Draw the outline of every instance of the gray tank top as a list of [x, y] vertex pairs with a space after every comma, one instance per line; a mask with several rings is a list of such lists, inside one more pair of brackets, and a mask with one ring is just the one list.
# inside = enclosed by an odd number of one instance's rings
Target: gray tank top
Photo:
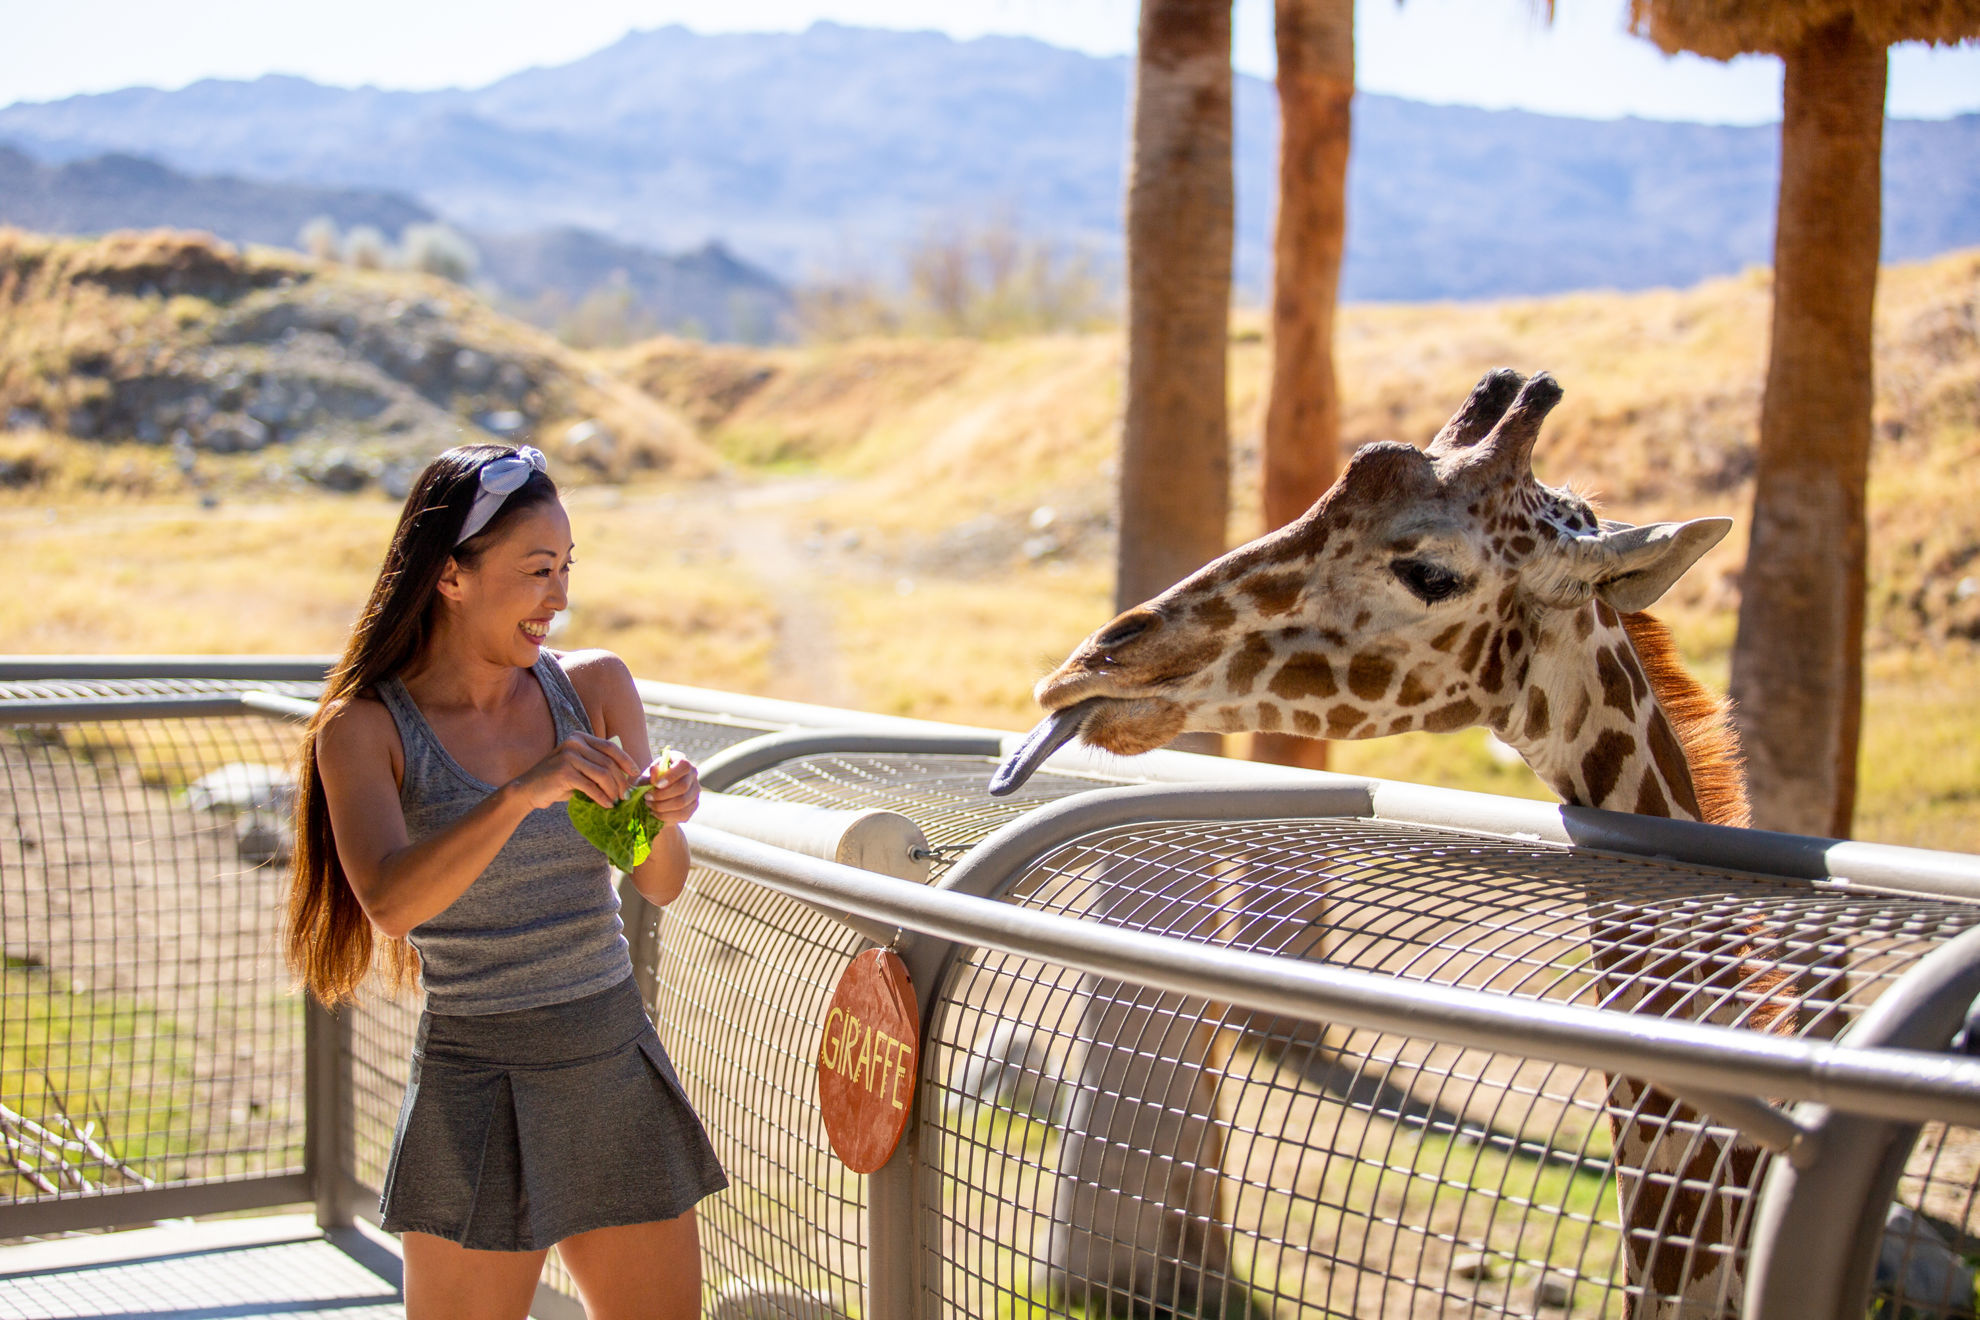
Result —
[[[529, 812], [482, 874], [444, 911], [411, 930], [410, 941], [420, 954], [427, 1011], [450, 1015], [482, 1015], [563, 1003], [613, 987], [632, 973], [610, 863], [571, 826], [563, 803]], [[405, 771], [400, 797], [410, 840], [415, 843], [449, 826], [497, 787], [471, 776], [447, 751], [396, 675], [376, 685], [397, 726], [403, 747]], [[583, 704], [554, 656], [543, 650], [532, 670], [547, 697], [559, 743], [579, 732], [592, 732]]]

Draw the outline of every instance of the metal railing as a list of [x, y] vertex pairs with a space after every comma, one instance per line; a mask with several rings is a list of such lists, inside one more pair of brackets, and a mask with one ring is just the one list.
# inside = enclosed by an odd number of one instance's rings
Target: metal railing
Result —
[[[779, 1302], [797, 1315], [1416, 1315], [1454, 1306], [1471, 1315], [1971, 1315], [1980, 1226], [1980, 1061], [1947, 1051], [1980, 987], [1980, 859], [1705, 827], [1159, 753], [1133, 762], [1062, 753], [1012, 801], [983, 792], [1003, 735], [643, 683], [654, 742], [691, 750], [724, 800], [687, 831], [698, 861], [686, 892], [661, 915], [629, 895], [627, 928], [660, 1030], [733, 1178], [700, 1212], [707, 1273], [720, 1308]], [[0, 1004], [0, 1095], [14, 1183], [0, 1202], [0, 1237], [312, 1198], [326, 1224], [369, 1212], [400, 1099], [414, 1008], [377, 995], [337, 1017], [302, 1010], [276, 965], [281, 797], [257, 767], [285, 766], [322, 662], [0, 661], [0, 758], [19, 835], [0, 856], [0, 924], [8, 959]], [[925, 1038], [916, 1116], [892, 1164], [869, 1178], [850, 1174], [829, 1155], [810, 1071], [825, 1005], [845, 960], [874, 941], [894, 943], [914, 970]], [[895, 880], [743, 837], [756, 830], [789, 845], [792, 805], [908, 819]], [[545, 1292], [539, 1315], [575, 1305]]]

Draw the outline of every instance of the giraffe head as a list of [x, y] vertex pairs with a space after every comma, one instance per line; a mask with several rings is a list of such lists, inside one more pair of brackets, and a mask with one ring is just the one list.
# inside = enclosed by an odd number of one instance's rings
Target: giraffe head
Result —
[[1125, 756], [1152, 750], [1186, 731], [1281, 731], [1338, 739], [1509, 723], [1522, 692], [1592, 636], [1603, 605], [1619, 614], [1644, 609], [1727, 532], [1727, 518], [1635, 526], [1599, 521], [1585, 498], [1537, 482], [1530, 460], [1542, 421], [1562, 395], [1552, 376], [1501, 369], [1487, 374], [1426, 450], [1388, 441], [1359, 449], [1332, 488], [1301, 519], [1218, 559], [1159, 596], [1114, 618], [1036, 686], [1036, 699], [1051, 714], [1001, 773], [997, 787], [1007, 792], [1054, 748], [1072, 737]]

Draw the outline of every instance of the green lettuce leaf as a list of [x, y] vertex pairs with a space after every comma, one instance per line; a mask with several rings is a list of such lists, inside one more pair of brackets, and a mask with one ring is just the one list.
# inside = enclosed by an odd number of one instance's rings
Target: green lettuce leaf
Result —
[[[653, 840], [666, 828], [667, 823], [654, 817], [644, 806], [644, 799], [653, 785], [643, 782], [636, 785], [616, 804], [605, 807], [580, 791], [573, 792], [567, 802], [567, 813], [573, 825], [584, 838], [604, 853], [614, 867], [628, 872], [645, 861], [651, 854]], [[672, 768], [680, 754], [668, 748], [664, 753], [663, 770]]]
[[651, 786], [643, 783], [634, 787], [624, 799], [610, 807], [599, 805], [583, 792], [573, 792], [567, 803], [567, 812], [572, 823], [583, 837], [604, 853], [612, 865], [623, 871], [630, 871], [650, 857], [653, 841], [667, 825], [653, 816], [644, 807], [644, 799]]

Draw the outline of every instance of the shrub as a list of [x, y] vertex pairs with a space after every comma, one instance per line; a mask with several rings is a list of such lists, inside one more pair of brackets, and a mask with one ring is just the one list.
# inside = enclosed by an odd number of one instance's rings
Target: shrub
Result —
[[302, 249], [316, 259], [327, 262], [336, 262], [340, 257], [342, 237], [339, 227], [334, 219], [327, 215], [317, 215], [304, 224], [298, 234], [298, 242]]
[[478, 269], [479, 255], [472, 243], [462, 234], [448, 225], [423, 223], [408, 226], [401, 236], [400, 263], [409, 269], [439, 276], [464, 285]]
[[978, 224], [933, 224], [902, 254], [902, 278], [889, 282], [860, 271], [813, 283], [797, 293], [798, 319], [808, 337], [830, 341], [867, 335], [905, 334], [989, 338], [1092, 328], [1115, 318], [1114, 296], [1096, 258], [1026, 234], [1012, 218], [1003, 215]]
[[382, 232], [373, 226], [361, 225], [350, 230], [343, 240], [343, 257], [346, 263], [358, 269], [374, 270], [381, 269], [388, 264], [391, 253], [390, 245]]

